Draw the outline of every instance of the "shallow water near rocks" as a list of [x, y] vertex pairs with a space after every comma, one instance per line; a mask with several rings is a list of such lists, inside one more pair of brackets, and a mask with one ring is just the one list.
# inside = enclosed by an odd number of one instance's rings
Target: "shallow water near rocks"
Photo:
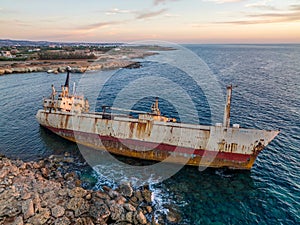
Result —
[[[198, 168], [184, 167], [178, 173], [162, 182], [151, 185], [158, 211], [165, 211], [172, 206], [181, 216], [179, 224], [300, 224], [300, 180], [299, 176], [300, 168], [299, 160], [300, 132], [300, 45], [188, 45], [187, 48], [191, 50], [203, 60], [218, 79], [222, 87], [231, 83], [239, 85], [233, 92], [232, 107], [232, 123], [238, 123], [243, 127], [265, 129], [280, 129], [281, 133], [259, 156], [251, 172], [240, 172], [210, 169], [200, 172]], [[0, 77], [0, 153], [11, 157], [26, 160], [36, 160], [54, 154], [62, 154], [67, 151], [76, 156], [80, 156], [77, 146], [47, 131], [39, 126], [35, 119], [35, 115], [42, 103], [42, 96], [50, 95], [52, 82], [57, 88], [65, 81], [65, 74], [56, 75], [40, 73], [16, 74]], [[163, 73], [166, 78], [178, 79], [180, 84], [188, 89], [197, 110], [200, 122], [206, 124], [210, 123], [210, 112], [204, 95], [190, 79], [182, 79], [182, 73], [167, 65], [159, 64], [160, 58], [175, 52], [163, 52], [162, 54], [145, 59], [139, 69], [125, 69], [114, 71], [101, 71], [85, 74], [83, 83], [82, 74], [72, 74], [72, 81], [80, 82], [85, 94], [90, 100], [92, 108], [113, 102], [115, 95], [127, 84], [138, 78], [145, 76], [158, 76]], [[83, 172], [80, 165], [74, 169], [82, 173], [86, 183], [99, 189], [103, 183], [114, 187], [115, 182], [103, 174], [99, 176], [88, 170]], [[188, 120], [188, 116], [179, 115], [175, 107], [166, 100], [162, 100], [160, 106], [161, 110], [165, 115], [175, 117], [183, 121]], [[133, 108], [140, 110], [149, 111], [154, 95], [139, 101]], [[118, 158], [132, 163], [144, 163], [137, 160]], [[100, 90], [94, 89], [95, 85], [99, 85]], [[113, 73], [115, 79], [109, 79]], [[161, 89], [162, 93], [169, 90]]]

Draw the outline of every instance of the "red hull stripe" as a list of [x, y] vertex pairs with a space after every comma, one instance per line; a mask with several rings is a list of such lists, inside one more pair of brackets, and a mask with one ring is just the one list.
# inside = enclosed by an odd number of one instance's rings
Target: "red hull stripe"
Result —
[[219, 152], [213, 151], [200, 149], [196, 149], [185, 147], [180, 147], [172, 145], [161, 143], [156, 143], [137, 140], [131, 139], [122, 139], [109, 136], [102, 136], [98, 134], [89, 133], [70, 130], [66, 129], [62, 129], [50, 127], [46, 126], [47, 129], [62, 136], [70, 137], [74, 137], [78, 136], [82, 137], [87, 138], [87, 140], [95, 139], [99, 139], [102, 141], [119, 142], [128, 147], [132, 146], [136, 146], [143, 147], [150, 150], [155, 149], [162, 151], [175, 152], [185, 154], [204, 156], [207, 157], [214, 156], [219, 159], [231, 161], [245, 162], [250, 159], [250, 155], [237, 153]]

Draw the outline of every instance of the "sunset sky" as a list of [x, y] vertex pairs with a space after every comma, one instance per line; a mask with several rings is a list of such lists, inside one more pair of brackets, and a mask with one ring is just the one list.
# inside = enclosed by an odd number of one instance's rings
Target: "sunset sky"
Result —
[[118, 42], [132, 42], [142, 40], [161, 40], [180, 43], [300, 43], [300, 0], [294, 0], [108, 0], [53, 0], [49, 1], [33, 0], [1, 0], [0, 9], [0, 39], [16, 39], [62, 41]]

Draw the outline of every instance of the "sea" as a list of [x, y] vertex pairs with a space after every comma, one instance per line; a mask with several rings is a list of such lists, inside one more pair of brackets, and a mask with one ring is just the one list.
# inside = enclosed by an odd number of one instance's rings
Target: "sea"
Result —
[[[176, 118], [180, 122], [205, 124], [211, 125], [222, 121], [227, 85], [233, 85], [231, 123], [247, 128], [280, 130], [280, 134], [259, 155], [251, 171], [236, 171], [225, 169], [211, 169], [183, 166], [173, 173], [166, 177], [155, 174], [147, 174], [145, 182], [149, 184], [153, 194], [157, 219], [163, 220], [165, 224], [243, 224], [271, 224], [300, 224], [300, 45], [271, 44], [199, 45], [179, 45], [177, 50], [163, 51], [156, 55], [135, 60], [141, 62], [141, 68], [98, 71], [93, 71], [82, 74], [71, 74], [71, 91], [82, 93], [89, 99], [91, 110], [101, 111], [103, 105], [149, 112], [155, 97], [159, 97], [160, 109], [163, 115]], [[65, 80], [65, 74], [29, 73], [0, 76], [0, 153], [10, 157], [27, 161], [40, 159], [55, 154], [63, 154], [68, 151], [73, 156], [86, 160], [78, 146], [63, 139], [40, 127], [35, 118], [36, 111], [42, 108], [43, 96], [50, 96], [52, 83], [58, 90]], [[116, 172], [136, 185], [140, 185], [138, 173], [136, 176], [125, 174], [118, 166], [118, 162], [139, 167], [155, 166], [155, 164], [122, 157], [113, 156], [117, 161], [109, 165], [101, 164], [93, 170], [79, 165], [73, 167], [86, 181], [87, 187], [100, 190], [103, 185], [116, 186], [119, 181]], [[172, 222], [165, 217], [171, 212], [175, 215], [176, 221]], [[129, 112], [134, 117], [135, 112]]]

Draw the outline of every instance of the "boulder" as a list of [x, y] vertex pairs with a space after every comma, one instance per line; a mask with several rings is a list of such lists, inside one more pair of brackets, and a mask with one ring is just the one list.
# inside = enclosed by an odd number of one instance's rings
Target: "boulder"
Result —
[[0, 195], [0, 213], [1, 217], [5, 217], [5, 216], [9, 217], [13, 217], [21, 213], [22, 209], [16, 198], [17, 196], [18, 198], [18, 192], [15, 190], [11, 189], [3, 191]]
[[134, 197], [131, 197], [129, 201], [130, 203], [131, 204], [135, 207], [137, 207], [139, 204], [138, 200], [136, 196], [132, 196]]
[[31, 198], [31, 193], [29, 192], [25, 192], [24, 194], [23, 192], [22, 199], [23, 200], [27, 200]]
[[120, 193], [116, 191], [111, 189], [108, 193], [108, 194], [112, 199], [116, 198], [120, 196]]
[[44, 207], [52, 207], [56, 205], [58, 201], [57, 194], [57, 192], [54, 188], [53, 190], [47, 190], [49, 191], [45, 193], [42, 197], [43, 197], [43, 201], [41, 201], [41, 206]]
[[41, 202], [40, 197], [38, 193], [35, 193], [34, 196], [33, 200], [34, 206], [34, 208], [35, 212], [39, 212], [41, 208]]
[[104, 186], [102, 187], [103, 191], [108, 192], [112, 189], [106, 186]]
[[93, 218], [96, 222], [100, 222], [105, 221], [107, 220], [111, 213], [107, 205], [103, 203], [99, 202], [95, 202], [90, 208], [89, 213], [92, 218], [93, 216]]
[[123, 182], [120, 186], [118, 190], [123, 196], [127, 197], [131, 197], [133, 194], [133, 188], [132, 188], [130, 183], [128, 182]]
[[87, 191], [80, 187], [77, 187], [73, 188], [73, 189], [69, 191], [69, 197], [82, 198], [86, 196], [87, 192]]
[[169, 209], [168, 214], [167, 212], [167, 217], [166, 217], [168, 222], [172, 223], [176, 223], [176, 224], [180, 222], [181, 221], [181, 217], [179, 213], [176, 211], [172, 209]]
[[50, 172], [48, 168], [41, 168], [41, 172], [44, 178], [49, 178], [49, 176]]
[[5, 74], [12, 74], [13, 71], [10, 69], [5, 69]]
[[22, 212], [25, 220], [29, 218], [34, 215], [35, 211], [34, 213], [34, 208], [33, 201], [30, 199], [27, 200], [22, 202]]
[[63, 216], [65, 212], [65, 209], [61, 206], [58, 205], [56, 206], [55, 207], [51, 209], [51, 213], [53, 217], [58, 218]]
[[63, 196], [69, 195], [68, 194], [68, 189], [64, 188], [62, 190], [61, 188], [58, 192], [58, 195]]
[[135, 195], [136, 199], [137, 197], [138, 202], [143, 202], [144, 199], [143, 198], [142, 194], [140, 190], [137, 190], [134, 195]]
[[12, 224], [13, 225], [23, 225], [24, 224], [23, 219], [23, 217], [22, 216], [18, 216]]
[[126, 198], [121, 195], [117, 197], [116, 196], [115, 200], [117, 204], [119, 204], [123, 205], [127, 200]]
[[[111, 219], [115, 221], [117, 221], [121, 220], [122, 214], [126, 214], [125, 213], [123, 206], [115, 203], [114, 203], [110, 205], [109, 208], [111, 212]], [[124, 216], [125, 218], [125, 215]]]
[[65, 210], [65, 216], [69, 218], [74, 218], [74, 212], [71, 210]]
[[72, 173], [67, 173], [64, 175], [64, 179], [67, 180], [74, 180], [77, 176], [75, 172], [70, 172]]
[[152, 213], [153, 210], [151, 206], [147, 206], [145, 207], [147, 212], [148, 213]]
[[78, 217], [83, 214], [88, 212], [89, 210], [89, 205], [86, 200], [85, 200], [82, 198], [78, 198], [74, 197], [76, 198], [72, 198], [67, 205], [67, 209], [74, 211], [75, 217]]
[[94, 193], [94, 197], [96, 197], [103, 200], [109, 200], [110, 198], [110, 196], [106, 193], [99, 191], [98, 191]]
[[92, 194], [90, 193], [88, 193], [85, 197], [86, 200], [91, 200], [92, 198]]
[[140, 224], [147, 224], [147, 220], [144, 214], [140, 211], [135, 213], [135, 217], [136, 221]]
[[65, 73], [65, 67], [59, 67], [58, 70], [58, 72], [63, 73]]
[[136, 210], [136, 208], [132, 205], [128, 203], [126, 203], [122, 206], [129, 212], [135, 212]]
[[142, 192], [142, 195], [144, 199], [147, 203], [151, 203], [152, 201], [152, 192], [150, 190], [146, 189], [145, 188]]
[[75, 220], [75, 224], [78, 225], [94, 225], [94, 224], [91, 218], [87, 217], [82, 217], [84, 218], [79, 218]]
[[33, 225], [42, 225], [46, 223], [49, 219], [51, 214], [49, 209], [48, 208], [45, 208], [41, 209], [39, 213], [37, 213], [32, 217], [28, 219], [28, 222]]
[[27, 72], [27, 68], [21, 67], [16, 67], [12, 69], [12, 72], [15, 73], [26, 73]]
[[71, 224], [70, 220], [66, 217], [64, 215], [64, 217], [56, 219], [54, 225], [67, 225]]
[[1, 169], [0, 172], [0, 179], [2, 179], [6, 177], [8, 175], [9, 171], [7, 168], [3, 168], [5, 169]]
[[126, 221], [132, 224], [133, 222], [133, 214], [135, 213], [131, 212], [127, 212], [125, 218]]

